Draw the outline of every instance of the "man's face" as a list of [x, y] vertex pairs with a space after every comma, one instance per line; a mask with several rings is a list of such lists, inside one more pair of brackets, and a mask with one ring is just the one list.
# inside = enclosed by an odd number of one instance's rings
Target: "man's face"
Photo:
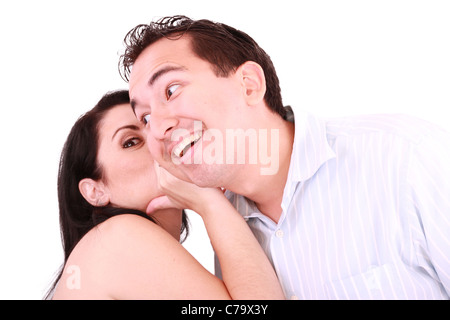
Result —
[[[130, 81], [130, 96], [137, 119], [147, 123], [146, 128], [149, 148], [153, 156], [160, 164], [177, 177], [203, 186], [216, 187], [226, 185], [226, 179], [232, 178], [234, 165], [227, 164], [225, 152], [220, 152], [225, 150], [226, 129], [243, 128], [241, 112], [245, 106], [242, 84], [238, 77], [233, 73], [226, 78], [216, 76], [211, 65], [194, 54], [190, 46], [190, 39], [185, 36], [177, 40], [161, 39], [144, 50], [133, 65]], [[205, 152], [209, 155], [209, 160], [204, 161]]]

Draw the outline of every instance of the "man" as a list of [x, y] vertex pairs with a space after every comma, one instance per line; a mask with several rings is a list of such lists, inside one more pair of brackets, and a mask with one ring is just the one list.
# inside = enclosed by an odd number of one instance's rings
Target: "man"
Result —
[[[231, 27], [206, 20], [194, 21], [182, 16], [164, 18], [149, 25], [139, 25], [126, 36], [127, 49], [121, 60], [124, 75], [129, 81], [132, 106], [137, 117], [147, 125], [149, 147], [158, 163], [176, 176], [204, 187], [222, 187], [228, 190], [229, 199], [244, 217], [272, 262], [287, 298], [316, 299], [449, 299], [450, 289], [450, 135], [424, 122], [404, 116], [365, 116], [325, 121], [305, 112], [296, 111], [294, 122], [291, 108], [283, 107], [277, 75], [269, 57], [248, 35]], [[164, 206], [164, 202], [155, 201], [149, 206], [149, 210]]]

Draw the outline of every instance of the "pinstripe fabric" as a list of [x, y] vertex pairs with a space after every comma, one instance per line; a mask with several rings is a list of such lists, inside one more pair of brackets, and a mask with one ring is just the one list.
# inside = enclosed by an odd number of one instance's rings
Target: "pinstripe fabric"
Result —
[[228, 198], [245, 218], [273, 264], [287, 298], [310, 299], [448, 299], [450, 292], [450, 135], [420, 120], [400, 115], [380, 115], [321, 120], [307, 113], [295, 111], [295, 137], [288, 178], [282, 202], [282, 214], [278, 224], [261, 214], [253, 203], [244, 197], [227, 192]]

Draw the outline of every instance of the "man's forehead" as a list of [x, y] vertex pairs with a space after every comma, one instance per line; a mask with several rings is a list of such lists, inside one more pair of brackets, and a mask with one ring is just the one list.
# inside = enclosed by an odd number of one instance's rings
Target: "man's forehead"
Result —
[[164, 38], [160, 39], [143, 50], [143, 51], [138, 57], [132, 67], [130, 77], [130, 91], [133, 86], [144, 81], [148, 82], [153, 72], [164, 64], [177, 64], [181, 67], [183, 67], [182, 61], [183, 62], [192, 50], [190, 48], [190, 43], [187, 37], [184, 36], [176, 39], [168, 39]]

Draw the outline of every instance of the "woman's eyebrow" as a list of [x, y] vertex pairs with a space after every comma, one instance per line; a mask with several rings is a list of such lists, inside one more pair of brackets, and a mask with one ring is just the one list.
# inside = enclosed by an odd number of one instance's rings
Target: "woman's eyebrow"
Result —
[[123, 126], [117, 129], [113, 135], [112, 134], [112, 139], [110, 140], [113, 140], [117, 133], [122, 130], [129, 129], [137, 131], [141, 130], [140, 129], [138, 126], [134, 125], [125, 125], [127, 126]]

